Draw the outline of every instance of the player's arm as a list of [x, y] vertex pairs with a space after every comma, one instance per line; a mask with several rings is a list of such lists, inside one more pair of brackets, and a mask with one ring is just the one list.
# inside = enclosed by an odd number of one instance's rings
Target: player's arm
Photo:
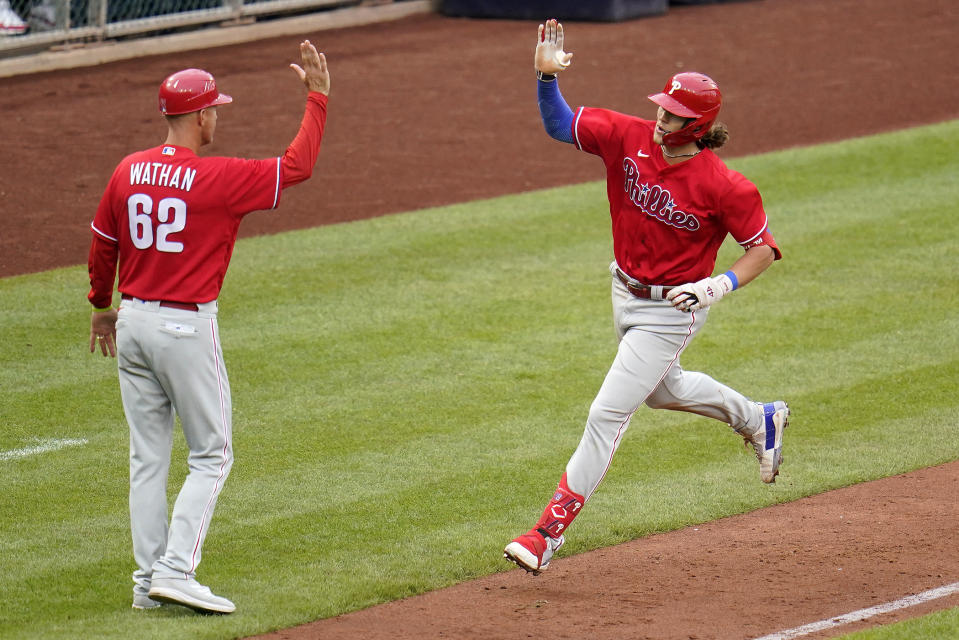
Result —
[[749, 248], [731, 267], [726, 273], [728, 278], [735, 279], [735, 288], [743, 287], [764, 272], [775, 260], [775, 252], [771, 246], [762, 245]]
[[545, 130], [554, 139], [568, 143], [573, 143], [572, 127], [574, 119], [574, 113], [560, 93], [557, 80], [554, 75], [545, 79], [541, 76], [537, 81], [538, 89], [538, 105]]
[[729, 190], [722, 195], [720, 208], [727, 229], [745, 251], [729, 270], [718, 276], [705, 278], [695, 283], [688, 283], [672, 289], [665, 297], [680, 311], [693, 311], [710, 306], [732, 291], [751, 282], [782, 255], [769, 228], [761, 197], [754, 184], [741, 175], [733, 172]]
[[327, 104], [330, 87], [330, 77], [325, 56], [317, 50], [307, 39], [300, 44], [302, 66], [294, 63], [290, 65], [307, 88], [308, 94], [306, 107], [299, 131], [281, 159], [282, 181], [281, 187], [285, 188], [306, 180], [311, 176], [319, 152], [327, 115]]
[[539, 24], [536, 50], [534, 56], [534, 67], [537, 73], [538, 105], [546, 132], [553, 138], [563, 142], [573, 143], [572, 126], [574, 115], [568, 104], [563, 98], [559, 90], [556, 74], [569, 66], [572, 54], [563, 51], [564, 37], [563, 27], [555, 20], [548, 20], [545, 25]]
[[763, 229], [760, 233], [739, 243], [745, 248], [745, 253], [724, 273], [718, 276], [705, 278], [695, 283], [688, 283], [672, 289], [666, 296], [676, 309], [687, 312], [699, 310], [717, 302], [727, 294], [749, 283], [761, 274], [776, 260], [781, 259], [782, 255], [768, 227], [764, 224]]
[[756, 278], [772, 264], [776, 258], [776, 253], [772, 247], [767, 245], [751, 246], [725, 273], [712, 277], [708, 277], [693, 283], [688, 283], [674, 288], [665, 296], [676, 309], [687, 312], [703, 309], [717, 302], [729, 293], [744, 286]]
[[118, 250], [118, 244], [94, 232], [88, 262], [88, 268], [91, 286], [88, 299], [94, 308], [91, 317], [90, 350], [93, 354], [98, 344], [103, 356], [116, 357], [116, 348], [115, 344], [117, 312], [112, 306], [113, 289], [116, 273]]

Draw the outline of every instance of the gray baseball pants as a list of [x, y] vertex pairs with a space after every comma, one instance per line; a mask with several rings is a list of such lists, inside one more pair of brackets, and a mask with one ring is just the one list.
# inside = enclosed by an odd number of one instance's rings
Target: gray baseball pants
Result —
[[668, 301], [635, 298], [615, 276], [615, 262], [611, 265], [613, 322], [619, 341], [617, 354], [598, 393], [591, 406], [583, 436], [566, 467], [568, 487], [588, 500], [604, 477], [634, 413], [643, 403], [652, 408], [685, 411], [716, 419], [728, 424], [735, 430], [750, 433], [763, 424], [762, 405], [702, 373], [684, 371], [679, 364], [680, 355], [705, 323], [709, 308], [691, 313], [677, 311]]
[[[123, 300], [118, 314], [117, 331], [119, 381], [124, 410], [130, 429], [130, 488], [129, 501], [134, 555], [137, 567], [133, 575], [135, 594], [147, 594], [153, 577], [193, 577], [201, 558], [203, 545], [218, 497], [233, 463], [231, 394], [218, 333], [216, 301], [199, 305], [199, 312], [161, 307], [157, 301]], [[188, 472], [168, 522], [167, 484], [176, 414], [179, 418], [188, 448]]]

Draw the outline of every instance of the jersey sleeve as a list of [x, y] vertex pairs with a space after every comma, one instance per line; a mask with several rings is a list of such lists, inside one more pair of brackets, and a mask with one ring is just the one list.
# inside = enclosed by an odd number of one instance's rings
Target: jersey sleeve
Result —
[[103, 309], [111, 306], [112, 302], [114, 284], [116, 277], [119, 248], [117, 243], [94, 233], [88, 259], [88, 272], [91, 287], [87, 297], [90, 303], [97, 309]]
[[279, 205], [281, 189], [281, 180], [280, 157], [261, 160], [253, 160], [234, 158], [222, 158], [220, 168], [222, 175], [229, 177], [220, 183], [230, 185], [225, 194], [228, 210], [240, 216], [257, 210], [274, 209]]
[[777, 260], [783, 257], [768, 226], [768, 218], [763, 206], [761, 195], [755, 185], [743, 176], [734, 172], [732, 178], [730, 189], [724, 194], [721, 203], [721, 209], [726, 228], [740, 246], [745, 250], [758, 246], [766, 245], [773, 249]]
[[233, 185], [227, 195], [228, 208], [237, 215], [241, 216], [252, 211], [276, 208], [279, 204], [282, 189], [291, 186], [308, 179], [311, 175], [318, 156], [325, 127], [328, 99], [326, 95], [315, 92], [309, 92], [300, 129], [282, 157], [271, 158], [266, 160], [251, 160], [235, 158], [221, 158], [220, 175], [229, 177], [222, 182]]
[[572, 125], [573, 140], [576, 147], [581, 150], [592, 154], [602, 156], [604, 151], [610, 144], [616, 134], [618, 121], [621, 115], [611, 110], [585, 107], [581, 106], [575, 113]]
[[118, 227], [119, 221], [114, 213], [113, 201], [115, 197], [115, 186], [118, 181], [118, 177], [125, 163], [121, 163], [114, 171], [103, 193], [93, 220], [91, 224], [91, 230], [96, 236], [116, 244], [120, 235], [120, 231]]
[[116, 274], [119, 249], [118, 240], [120, 234], [119, 221], [114, 213], [115, 186], [121, 169], [119, 166], [114, 172], [102, 196], [91, 226], [92, 235], [91, 246], [88, 258], [88, 273], [91, 287], [87, 298], [95, 308], [105, 308], [111, 305]]
[[286, 188], [299, 183], [311, 177], [319, 153], [326, 122], [328, 97], [318, 92], [309, 92], [306, 106], [299, 131], [287, 149], [281, 160], [281, 188]]

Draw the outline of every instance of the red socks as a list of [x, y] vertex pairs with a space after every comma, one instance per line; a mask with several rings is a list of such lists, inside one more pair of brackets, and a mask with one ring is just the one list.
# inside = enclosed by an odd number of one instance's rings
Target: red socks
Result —
[[571, 491], [567, 484], [565, 471], [552, 498], [534, 528], [554, 538], [559, 538], [579, 513], [585, 501], [583, 497]]

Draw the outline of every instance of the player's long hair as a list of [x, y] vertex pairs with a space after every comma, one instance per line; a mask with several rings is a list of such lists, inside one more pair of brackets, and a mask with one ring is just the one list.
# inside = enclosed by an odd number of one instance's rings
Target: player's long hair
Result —
[[700, 149], [704, 148], [717, 149], [723, 146], [729, 140], [729, 133], [725, 124], [721, 122], [716, 122], [711, 127], [707, 133], [700, 139], [695, 142]]

